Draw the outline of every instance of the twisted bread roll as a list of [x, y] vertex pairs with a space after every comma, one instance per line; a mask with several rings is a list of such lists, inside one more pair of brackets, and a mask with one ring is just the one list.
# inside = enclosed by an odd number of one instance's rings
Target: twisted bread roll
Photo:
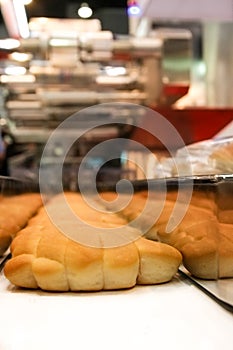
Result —
[[220, 278], [233, 277], [233, 248], [232, 239], [233, 225], [221, 223], [220, 218], [211, 211], [206, 209], [190, 205], [186, 214], [181, 222], [171, 233], [167, 233], [165, 229], [166, 223], [160, 217], [156, 225], [157, 234], [159, 240], [175, 247], [182, 253], [184, 266], [196, 277], [207, 279], [215, 279]]
[[30, 218], [35, 214], [38, 209], [42, 204], [41, 198], [38, 193], [28, 193], [24, 194], [6, 197], [2, 197], [0, 200], [0, 256], [7, 250], [13, 238], [19, 230], [23, 228], [27, 223]]
[[[162, 243], [150, 241], [140, 237], [133, 242], [120, 246], [108, 248], [102, 247], [89, 247], [76, 242], [65, 236], [52, 224], [43, 207], [36, 216], [30, 220], [28, 226], [20, 232], [11, 244], [12, 259], [7, 262], [4, 269], [5, 276], [16, 286], [28, 288], [39, 288], [49, 291], [94, 291], [130, 288], [138, 284], [153, 284], [167, 282], [174, 276], [181, 262], [181, 255], [175, 248]], [[107, 214], [102, 214], [97, 218], [95, 210], [86, 205], [78, 194], [72, 194], [66, 197], [74, 211], [82, 213], [85, 217], [86, 222], [93, 223], [93, 217], [101, 228], [105, 223], [105, 228], [112, 227], [112, 223], [107, 220]], [[110, 218], [115, 220], [114, 226], [122, 226], [123, 219], [114, 214], [110, 214]], [[77, 230], [82, 230], [82, 225], [77, 225]], [[125, 230], [127, 235], [127, 226]]]
[[[207, 279], [213, 279], [229, 277], [233, 277], [233, 222], [232, 209], [232, 201], [221, 205], [224, 208], [218, 208], [216, 204], [216, 200], [213, 192], [199, 192], [194, 192], [187, 210], [180, 223], [174, 226], [171, 232], [167, 231], [168, 220], [174, 218], [173, 213], [177, 193], [168, 193], [168, 199], [164, 203], [155, 198], [154, 202], [151, 206], [151, 215], [155, 215], [157, 208], [162, 208], [161, 212], [155, 220], [154, 225], [146, 232], [145, 237], [152, 240], [157, 240], [170, 245], [174, 247], [182, 253], [184, 266], [188, 269], [191, 274], [197, 277]], [[133, 220], [142, 213], [144, 207], [147, 199], [146, 193], [142, 192], [135, 194], [129, 205], [120, 212], [129, 221]], [[147, 220], [147, 215], [141, 215], [141, 228]], [[107, 193], [102, 195], [107, 200], [111, 199], [111, 194]]]

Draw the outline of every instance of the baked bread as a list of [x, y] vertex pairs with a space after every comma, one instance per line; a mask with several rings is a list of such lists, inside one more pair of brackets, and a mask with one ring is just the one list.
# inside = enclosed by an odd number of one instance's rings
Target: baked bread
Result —
[[24, 194], [8, 196], [6, 197], [2, 196], [0, 200], [0, 256], [4, 254], [4, 253], [9, 247], [13, 237], [15, 236], [17, 232], [25, 226], [30, 218], [35, 214], [38, 209], [42, 204], [40, 194], [36, 193], [26, 193]]
[[[156, 223], [156, 227], [158, 238], [159, 240], [175, 247], [182, 253], [184, 266], [188, 269], [190, 273], [196, 277], [207, 279], [213, 279], [229, 277], [233, 277], [233, 246], [232, 242], [233, 236], [233, 221], [230, 222], [229, 215], [225, 216], [221, 214], [220, 218], [214, 211], [196, 206], [190, 205], [186, 214], [180, 224], [170, 233], [166, 233], [166, 222], [160, 217]], [[223, 219], [227, 219], [224, 224]]]
[[[138, 284], [154, 284], [167, 282], [171, 280], [177, 271], [182, 259], [181, 254], [174, 248], [163, 243], [150, 241], [141, 237], [138, 230], [133, 241], [119, 246], [106, 247], [99, 232], [100, 247], [86, 246], [71, 239], [63, 234], [55, 227], [47, 214], [45, 209], [41, 208], [36, 216], [31, 219], [27, 227], [21, 230], [11, 245], [12, 258], [6, 264], [4, 270], [5, 275], [15, 286], [52, 291], [88, 291], [111, 290], [130, 288]], [[96, 211], [85, 204], [79, 194], [67, 194], [67, 199], [74, 212], [83, 214], [86, 222], [97, 227], [106, 227], [108, 235], [111, 235], [110, 229], [114, 224], [114, 227], [122, 227], [126, 222], [116, 214], [110, 213], [110, 219], [106, 219], [108, 214], [96, 215]], [[51, 201], [50, 205], [59, 208], [59, 197]], [[77, 223], [75, 230], [83, 230], [83, 225]], [[125, 227], [125, 233], [132, 233], [132, 229]], [[113, 225], [111, 219], [115, 221]]]
[[233, 225], [229, 224], [219, 223], [218, 227], [220, 235], [219, 236], [219, 244], [218, 248], [219, 254], [219, 263], [218, 268], [220, 277], [233, 277]]
[[[170, 219], [175, 221], [175, 215], [173, 212], [177, 198], [177, 191], [168, 192], [166, 201], [164, 202], [159, 199], [158, 193], [155, 193], [154, 203], [150, 203], [151, 211], [143, 213], [147, 198], [147, 192], [137, 192], [127, 206], [118, 212], [129, 221], [135, 220], [138, 216], [139, 225], [142, 229], [146, 229], [146, 225], [148, 221], [148, 216], [156, 217], [153, 225], [144, 233], [147, 239], [158, 241], [171, 245], [181, 252], [183, 259], [183, 264], [190, 273], [196, 277], [206, 279], [215, 279], [220, 278], [233, 277], [233, 216], [231, 192], [226, 196], [222, 196], [214, 192], [207, 189], [206, 191], [194, 191], [186, 212], [181, 221], [169, 231], [167, 226]], [[110, 192], [102, 195], [104, 199], [110, 201], [107, 206], [113, 209], [117, 209], [112, 200], [114, 197]], [[179, 202], [181, 210], [184, 203], [180, 197]], [[229, 186], [224, 190], [229, 192]], [[161, 213], [158, 215], [160, 209]]]

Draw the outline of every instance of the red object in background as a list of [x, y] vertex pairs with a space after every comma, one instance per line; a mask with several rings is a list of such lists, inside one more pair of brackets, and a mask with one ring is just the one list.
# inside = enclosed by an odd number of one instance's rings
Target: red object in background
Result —
[[174, 83], [175, 84], [169, 83], [167, 83], [163, 85], [162, 98], [161, 97], [162, 101], [160, 102], [164, 104], [162, 105], [170, 106], [174, 103], [179, 99], [188, 93], [189, 87], [190, 87], [189, 84], [182, 83], [184, 84], [178, 83], [180, 84]]
[[3, 50], [0, 50], [0, 60], [4, 60], [8, 58], [9, 54], [10, 53]]
[[[233, 108], [221, 108], [217, 109], [203, 108], [196, 107], [198, 108], [175, 109], [166, 106], [164, 107], [152, 108], [166, 118], [177, 130], [186, 145], [212, 138], [222, 129], [233, 120]], [[165, 148], [162, 143], [149, 133], [143, 130], [143, 126], [150, 128], [148, 121], [145, 116], [140, 129], [135, 127], [130, 138], [142, 144], [151, 149], [157, 149], [162, 150]], [[183, 146], [180, 144], [173, 144], [173, 140], [167, 139], [167, 145], [175, 150]]]

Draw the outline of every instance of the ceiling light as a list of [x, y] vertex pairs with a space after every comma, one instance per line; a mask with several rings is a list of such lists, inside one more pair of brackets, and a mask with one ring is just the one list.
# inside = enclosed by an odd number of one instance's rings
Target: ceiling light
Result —
[[32, 1], [33, 0], [23, 0], [23, 4], [25, 5], [29, 5]]
[[129, 16], [136, 16], [140, 15], [141, 11], [140, 7], [137, 1], [131, 0], [129, 0], [127, 4], [128, 6], [128, 7], [127, 11]]
[[24, 75], [26, 73], [26, 69], [25, 67], [15, 66], [9, 66], [5, 68], [5, 74], [10, 75]]
[[3, 50], [12, 50], [18, 48], [20, 46], [20, 42], [16, 39], [12, 38], [7, 38], [5, 39], [1, 39], [0, 42], [0, 49]]
[[82, 3], [79, 9], [78, 10], [78, 15], [82, 18], [87, 18], [91, 17], [91, 16], [93, 12], [92, 10], [87, 3]]
[[32, 60], [32, 54], [28, 53], [18, 52], [13, 52], [13, 53], [9, 55], [9, 58], [15, 61], [22, 62], [26, 62], [30, 60], [31, 58]]

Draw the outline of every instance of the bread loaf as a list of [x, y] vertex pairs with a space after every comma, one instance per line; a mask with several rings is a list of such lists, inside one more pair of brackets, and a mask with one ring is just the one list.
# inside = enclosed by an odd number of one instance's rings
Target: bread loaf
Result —
[[0, 256], [7, 250], [13, 238], [19, 230], [23, 228], [27, 223], [30, 218], [35, 214], [37, 210], [42, 204], [40, 194], [36, 193], [28, 193], [26, 194], [15, 195], [5, 197], [1, 197], [0, 202]]
[[[181, 252], [184, 265], [192, 275], [205, 279], [213, 279], [229, 277], [233, 277], [233, 217], [232, 202], [222, 203], [220, 210], [216, 203], [216, 199], [213, 192], [207, 191], [194, 191], [191, 200], [186, 209], [187, 210], [180, 223], [172, 228], [171, 233], [167, 229], [168, 221], [175, 219], [173, 212], [177, 196], [177, 192], [168, 193], [167, 197], [168, 199], [164, 202], [155, 197], [154, 204], [151, 205], [151, 214], [154, 218], [160, 206], [161, 212], [157, 219], [155, 218], [154, 225], [145, 232], [145, 238], [159, 241], [171, 245]], [[137, 216], [141, 216], [141, 228], [148, 219], [146, 214], [142, 214], [147, 198], [145, 192], [135, 194], [127, 207], [120, 211], [121, 215], [130, 221], [135, 219]], [[103, 194], [104, 198], [110, 200], [111, 194]], [[182, 200], [180, 203], [182, 207]]]
[[171, 233], [167, 233], [163, 224], [159, 220], [156, 224], [157, 232], [159, 240], [175, 247], [182, 253], [184, 266], [196, 277], [207, 279], [214, 279], [228, 277], [233, 277], [233, 247], [232, 242], [233, 234], [233, 224], [225, 224], [221, 223], [218, 217], [212, 212], [203, 208], [197, 207], [190, 205], [186, 214], [181, 222]]
[[[6, 264], [4, 270], [5, 275], [15, 286], [52, 291], [88, 291], [111, 290], [130, 288], [138, 284], [154, 284], [167, 282], [171, 280], [177, 271], [182, 259], [181, 255], [175, 248], [163, 243], [150, 241], [139, 236], [133, 241], [120, 246], [110, 247], [96, 247], [83, 245], [67, 237], [54, 226], [43, 207], [29, 222], [28, 226], [19, 232], [11, 244], [12, 257]], [[98, 218], [94, 209], [85, 204], [78, 194], [67, 195], [67, 200], [74, 211], [84, 217], [87, 223], [91, 224], [95, 223], [99, 227], [112, 228], [112, 218], [116, 227], [121, 227], [125, 220], [110, 212], [110, 219], [106, 219], [108, 214], [101, 213]], [[77, 224], [76, 230], [82, 230], [82, 225]], [[55, 203], [59, 204], [59, 200], [55, 199]], [[104, 243], [100, 234], [100, 242]], [[126, 235], [128, 229], [125, 227]]]

